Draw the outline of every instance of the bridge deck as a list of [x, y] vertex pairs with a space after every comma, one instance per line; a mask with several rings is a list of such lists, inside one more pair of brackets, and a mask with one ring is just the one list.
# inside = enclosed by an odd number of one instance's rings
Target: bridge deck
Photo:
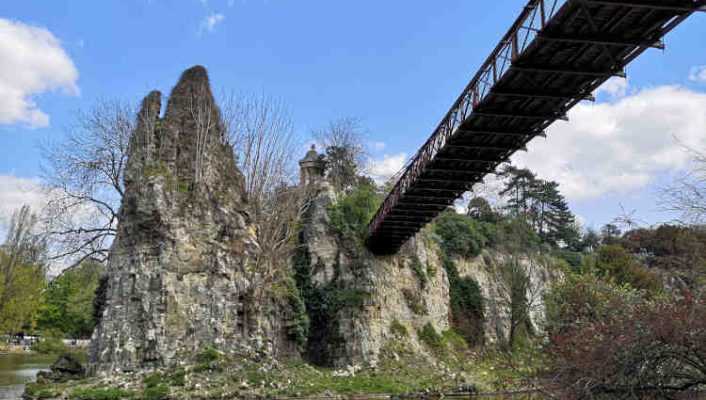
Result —
[[393, 254], [413, 235], [489, 173], [537, 136], [543, 136], [546, 128], [558, 119], [564, 118], [568, 110], [581, 101], [591, 98], [591, 93], [612, 76], [621, 76], [626, 65], [650, 47], [663, 48], [662, 37], [693, 13], [706, 8], [706, 0], [531, 0], [508, 32], [466, 88], [425, 144], [421, 147], [381, 206], [369, 226], [368, 246], [375, 254]]

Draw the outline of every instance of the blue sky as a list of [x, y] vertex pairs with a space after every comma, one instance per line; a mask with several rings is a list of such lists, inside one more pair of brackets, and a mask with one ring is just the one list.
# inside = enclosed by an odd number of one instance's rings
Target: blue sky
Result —
[[[0, 30], [0, 52], [12, 52], [13, 31], [42, 28], [56, 39], [55, 50], [64, 52], [51, 59], [46, 51], [22, 47], [22, 52], [40, 51], [44, 57], [24, 57], [14, 69], [0, 67], [0, 108], [10, 109], [12, 99], [25, 102], [25, 109], [4, 116], [0, 109], [0, 191], [1, 213], [23, 201], [36, 202], [28, 193], [13, 193], [31, 187], [40, 173], [40, 141], [60, 138], [75, 112], [104, 97], [138, 101], [152, 88], [168, 92], [182, 70], [197, 63], [208, 67], [214, 88], [279, 97], [290, 107], [297, 131], [303, 135], [335, 118], [350, 116], [360, 118], [367, 131], [374, 162], [373, 169], [381, 174], [389, 173], [423, 142], [527, 2], [523, 0], [469, 1], [465, 0], [427, 1], [234, 0], [16, 1], [0, 2], [0, 21], [16, 29]], [[529, 147], [531, 152], [518, 158], [518, 162], [538, 170], [542, 176], [565, 183], [572, 207], [588, 225], [598, 226], [611, 220], [620, 210], [620, 203], [650, 224], [671, 218], [656, 211], [654, 190], [685, 166], [687, 157], [662, 151], [676, 137], [692, 146], [706, 148], [706, 73], [699, 68], [706, 65], [706, 13], [691, 18], [666, 38], [667, 51], [650, 50], [628, 67], [628, 82], [616, 82], [600, 93], [598, 104], [583, 104], [575, 114], [577, 122], [554, 126], [547, 141]], [[580, 142], [581, 151], [570, 158], [572, 137], [586, 131], [581, 121], [605, 125], [604, 136]], [[664, 116], [682, 112], [688, 121], [677, 123], [674, 131], [655, 130]], [[37, 80], [22, 86], [15, 77], [19, 69], [30, 72], [37, 68]], [[643, 167], [625, 172], [620, 169], [636, 159]], [[649, 139], [643, 146], [631, 147], [644, 133]], [[594, 147], [592, 143], [614, 147], [614, 152]], [[13, 96], [4, 96], [3, 90], [14, 90]], [[591, 168], [592, 163], [599, 163], [604, 168]]]

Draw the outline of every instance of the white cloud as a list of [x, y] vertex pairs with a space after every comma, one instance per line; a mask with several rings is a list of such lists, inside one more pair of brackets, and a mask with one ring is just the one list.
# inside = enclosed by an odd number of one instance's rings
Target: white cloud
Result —
[[692, 67], [689, 76], [689, 80], [695, 82], [706, 83], [706, 65], [701, 65], [703, 66], [698, 66]]
[[382, 159], [374, 160], [370, 160], [368, 168], [369, 175], [379, 184], [382, 184], [401, 170], [404, 166], [407, 160], [407, 155], [404, 153], [400, 153], [395, 155], [384, 155]]
[[613, 77], [609, 79], [601, 86], [594, 92], [596, 97], [603, 93], [607, 94], [612, 98], [616, 98], [625, 96], [627, 92], [628, 87], [628, 83], [627, 79], [619, 77]]
[[216, 13], [212, 13], [204, 18], [201, 23], [199, 32], [202, 33], [205, 31], [212, 32], [218, 24], [222, 23], [225, 18], [224, 14]]
[[4, 240], [7, 226], [14, 212], [24, 205], [28, 205], [36, 212], [43, 208], [46, 203], [47, 198], [37, 179], [31, 179], [21, 178], [10, 175], [0, 175], [0, 241]]
[[529, 152], [516, 154], [513, 158], [516, 164], [528, 167], [537, 172], [540, 177], [559, 181], [562, 191], [571, 201], [596, 198], [609, 193], [627, 193], [645, 187], [659, 173], [682, 169], [688, 164], [689, 156], [682, 147], [706, 148], [706, 93], [695, 92], [679, 86], [664, 86], [640, 91], [611, 103], [589, 104], [580, 104], [569, 113], [570, 123], [557, 122], [548, 131], [548, 139], [535, 139], [529, 146]]
[[0, 124], [22, 123], [32, 127], [41, 127], [49, 125], [49, 116], [38, 108], [32, 97], [45, 92], [60, 89], [71, 96], [80, 93], [77, 85], [78, 71], [56, 37], [46, 29], [0, 18]]

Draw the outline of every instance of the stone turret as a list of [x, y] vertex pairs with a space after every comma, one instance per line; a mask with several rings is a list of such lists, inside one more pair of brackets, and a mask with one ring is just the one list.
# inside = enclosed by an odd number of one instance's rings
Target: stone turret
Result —
[[322, 155], [319, 154], [316, 150], [315, 145], [312, 145], [310, 149], [302, 160], [299, 161], [300, 169], [300, 184], [303, 186], [312, 185], [324, 181], [325, 163]]

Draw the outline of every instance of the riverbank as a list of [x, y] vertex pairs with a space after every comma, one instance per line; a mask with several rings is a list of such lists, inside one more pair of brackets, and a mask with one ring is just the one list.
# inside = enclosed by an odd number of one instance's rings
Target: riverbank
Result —
[[397, 396], [410, 393], [463, 393], [467, 396], [471, 394], [525, 390], [531, 389], [526, 377], [540, 364], [533, 351], [518, 352], [512, 358], [500, 353], [476, 351], [450, 341], [437, 349], [435, 354], [411, 351], [402, 340], [388, 344], [376, 365], [355, 365], [339, 369], [317, 367], [300, 360], [278, 361], [264, 357], [254, 359], [222, 354], [207, 348], [191, 360], [185, 360], [179, 367], [121, 374], [109, 374], [63, 383], [39, 383], [28, 386], [27, 397], [32, 399], [65, 397], [86, 399], [99, 398], [110, 400], [131, 397], [152, 400], [166, 399], [258, 398], [267, 397], [371, 396], [383, 393]]
[[0, 355], [0, 399], [5, 400], [11, 400], [20, 399], [26, 384], [35, 380], [36, 376], [39, 371], [46, 370], [56, 357], [52, 355], [44, 355], [33, 353], [19, 352], [16, 353]]

